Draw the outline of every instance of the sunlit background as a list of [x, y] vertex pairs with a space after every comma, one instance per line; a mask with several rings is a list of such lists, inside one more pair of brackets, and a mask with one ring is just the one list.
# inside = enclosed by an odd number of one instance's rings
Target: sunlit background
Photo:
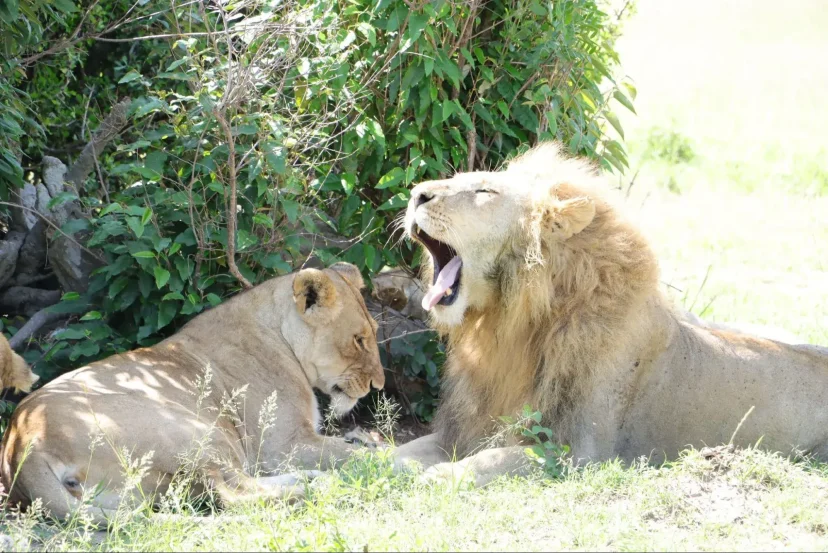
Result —
[[636, 115], [619, 110], [631, 154], [631, 170], [618, 183], [626, 189], [632, 183], [630, 202], [657, 248], [662, 264], [662, 278], [679, 301], [696, 313], [717, 321], [738, 321], [775, 325], [814, 343], [828, 344], [828, 108], [828, 5], [820, 0], [774, 1], [702, 1], [639, 0], [618, 44], [624, 69], [637, 85]]

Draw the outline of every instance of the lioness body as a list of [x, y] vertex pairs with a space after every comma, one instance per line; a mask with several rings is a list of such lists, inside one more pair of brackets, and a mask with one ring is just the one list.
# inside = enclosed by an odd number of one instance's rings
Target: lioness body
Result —
[[172, 477], [190, 464], [227, 501], [252, 494], [282, 496], [297, 491], [279, 477], [251, 478], [254, 474], [278, 471], [289, 457], [304, 467], [326, 466], [343, 460], [355, 447], [341, 439], [318, 435], [319, 412], [313, 391], [315, 387], [333, 395], [333, 406], [344, 412], [373, 386], [382, 387], [384, 379], [375, 339], [376, 327], [357, 292], [363, 281], [353, 265], [339, 264], [323, 272], [312, 269], [270, 280], [195, 318], [175, 335], [154, 346], [110, 357], [62, 376], [23, 401], [16, 411], [4, 440], [0, 472], [6, 489], [24, 503], [40, 497], [56, 516], [65, 516], [85, 494], [102, 485], [106, 490], [93, 498], [93, 507], [105, 510], [117, 507], [124, 478], [125, 450], [134, 462], [153, 451], [140, 485], [144, 493], [164, 493]]
[[407, 443], [396, 452], [400, 459], [420, 459], [427, 465], [457, 456], [463, 461], [435, 466], [433, 473], [473, 470], [481, 483], [500, 473], [526, 470], [527, 464], [521, 447], [492, 449], [475, 454], [495, 430], [496, 418], [517, 413], [525, 403], [539, 408], [558, 440], [570, 445], [576, 461], [599, 461], [619, 457], [629, 461], [642, 455], [655, 460], [674, 457], [687, 446], [716, 445], [730, 440], [745, 415], [753, 408], [733, 438], [738, 445], [761, 444], [776, 451], [804, 450], [828, 459], [828, 350], [814, 346], [785, 344], [724, 329], [674, 311], [660, 291], [656, 258], [642, 235], [602, 198], [601, 183], [585, 163], [563, 158], [550, 143], [515, 161], [504, 172], [459, 174], [451, 180], [423, 183], [413, 190], [407, 216], [408, 232], [429, 249], [424, 278], [434, 283], [424, 302], [437, 329], [448, 338], [448, 354], [441, 402], [436, 415], [436, 435]]

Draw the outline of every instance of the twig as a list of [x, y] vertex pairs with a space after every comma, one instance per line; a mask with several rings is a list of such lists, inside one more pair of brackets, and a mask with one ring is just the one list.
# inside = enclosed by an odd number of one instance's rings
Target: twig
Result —
[[710, 274], [712, 268], [712, 264], [707, 267], [705, 276], [700, 286], [688, 311], [692, 311], [692, 310], [696, 303], [700, 294], [705, 286]]
[[9, 341], [10, 346], [14, 349], [21, 347], [24, 343], [44, 326], [53, 322], [69, 318], [69, 315], [64, 313], [56, 313], [49, 311], [51, 306], [40, 310], [31, 317], [26, 323]]
[[226, 256], [229, 270], [234, 277], [241, 283], [244, 288], [249, 289], [253, 287], [251, 283], [242, 275], [237, 266], [235, 260], [235, 249], [237, 214], [237, 199], [236, 195], [237, 187], [237, 179], [235, 159], [235, 147], [231, 129], [224, 114], [219, 110], [215, 110], [214, 114], [224, 133], [228, 148], [229, 204], [227, 210], [227, 247]]
[[473, 127], [467, 134], [468, 159], [467, 166], [467, 171], [470, 172], [474, 171], [475, 158], [476, 154], [477, 142], [477, 135], [476, 131]]
[[408, 331], [398, 335], [376, 342], [379, 344], [383, 344], [392, 340], [402, 338], [409, 335], [420, 334], [428, 332], [434, 332], [434, 330], [429, 328], [418, 330], [412, 331]]
[[630, 196], [631, 190], [635, 183], [638, 175], [639, 175], [640, 169], [637, 169], [635, 173], [629, 183], [626, 190], [625, 197], [627, 200]]

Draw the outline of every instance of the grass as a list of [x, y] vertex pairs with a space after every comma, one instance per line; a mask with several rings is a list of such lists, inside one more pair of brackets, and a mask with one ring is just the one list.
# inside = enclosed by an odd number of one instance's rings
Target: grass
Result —
[[5, 529], [16, 549], [34, 545], [49, 551], [152, 550], [307, 550], [311, 551], [372, 550], [501, 550], [508, 551], [573, 549], [590, 550], [772, 550], [828, 550], [828, 483], [826, 469], [804, 463], [794, 464], [777, 456], [753, 450], [734, 452], [722, 447], [708, 451], [689, 451], [679, 461], [664, 467], [637, 466], [630, 469], [614, 463], [591, 466], [556, 481], [541, 478], [503, 479], [483, 489], [468, 489], [462, 485], [424, 485], [415, 478], [391, 476], [390, 465], [381, 453], [366, 453], [341, 470], [338, 476], [309, 484], [309, 500], [296, 506], [259, 504], [230, 508], [210, 517], [158, 516], [148, 519], [123, 517], [117, 532], [104, 534], [78, 524], [60, 529], [23, 516]]
[[[631, 152], [632, 170], [617, 184], [630, 188], [629, 207], [661, 257], [662, 278], [676, 301], [714, 321], [768, 324], [796, 333], [809, 342], [828, 345], [828, 132], [824, 92], [828, 87], [828, 13], [820, 0], [788, 2], [783, 9], [770, 0], [750, 2], [642, 0], [618, 46], [627, 71], [638, 84], [637, 115], [622, 118]], [[7, 520], [0, 549], [36, 547], [51, 550], [554, 550], [828, 550], [828, 468], [753, 450], [732, 452], [721, 448], [710, 452], [688, 451], [680, 461], [661, 467], [603, 464], [570, 473], [562, 479], [503, 479], [483, 489], [425, 485], [415, 478], [393, 476], [381, 454], [367, 454], [329, 478], [309, 484], [310, 500], [296, 505], [252, 505], [232, 507], [209, 517], [181, 514], [143, 519], [125, 513], [119, 530], [108, 535], [95, 532], [81, 523], [56, 527], [31, 515]]]

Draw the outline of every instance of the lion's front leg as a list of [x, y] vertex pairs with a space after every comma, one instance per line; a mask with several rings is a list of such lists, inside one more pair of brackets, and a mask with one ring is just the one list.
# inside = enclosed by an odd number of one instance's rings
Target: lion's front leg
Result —
[[512, 446], [485, 450], [456, 462], [445, 462], [432, 465], [425, 473], [425, 478], [430, 481], [441, 481], [455, 484], [466, 481], [472, 482], [477, 486], [483, 486], [502, 475], [517, 476], [527, 476], [532, 472], [535, 466], [525, 453], [525, 448], [521, 446]]

